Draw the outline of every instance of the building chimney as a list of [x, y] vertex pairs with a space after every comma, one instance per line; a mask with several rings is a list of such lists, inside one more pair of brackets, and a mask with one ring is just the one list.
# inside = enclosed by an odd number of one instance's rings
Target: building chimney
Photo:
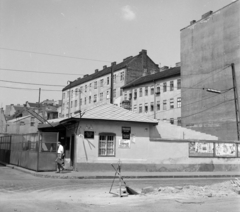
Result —
[[90, 75], [87, 74], [83, 76], [84, 78]]
[[98, 73], [98, 69], [95, 69], [95, 73]]
[[104, 64], [103, 69], [106, 69], [108, 67], [105, 65]]
[[202, 15], [202, 19], [206, 18], [212, 14], [213, 12], [214, 11], [210, 11]]
[[160, 68], [160, 72], [163, 71], [168, 70], [170, 68], [168, 66], [164, 66]]
[[196, 20], [192, 20], [190, 23], [190, 25], [197, 23], [196, 22]]
[[175, 65], [176, 67], [180, 67], [181, 66], [181, 62], [177, 62]]
[[142, 58], [142, 66], [143, 70], [146, 69], [147, 69], [147, 50], [144, 50], [144, 49], [138, 54], [141, 54]]

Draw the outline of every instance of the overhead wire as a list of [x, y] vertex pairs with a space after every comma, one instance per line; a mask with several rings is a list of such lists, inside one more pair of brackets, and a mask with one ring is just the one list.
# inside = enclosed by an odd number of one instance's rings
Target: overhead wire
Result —
[[[40, 89], [26, 88], [14, 87], [4, 86], [0, 86], [2, 88], [15, 89], [20, 90], [35, 91]], [[55, 90], [41, 89], [41, 91], [62, 91], [60, 90]]]
[[4, 80], [0, 80], [2, 82], [7, 82], [12, 83], [23, 84], [34, 85], [49, 86], [63, 87], [66, 85], [59, 85], [45, 84], [30, 83], [22, 82], [12, 81]]
[[27, 53], [37, 54], [42, 55], [49, 56], [60, 57], [65, 58], [76, 59], [85, 60], [99, 62], [110, 62], [111, 64], [111, 61], [102, 60], [94, 59], [80, 57], [72, 56], [61, 55], [48, 53], [39, 52], [33, 51], [29, 51], [16, 49], [12, 49], [8, 48], [0, 47], [0, 49], [4, 50], [13, 51]]

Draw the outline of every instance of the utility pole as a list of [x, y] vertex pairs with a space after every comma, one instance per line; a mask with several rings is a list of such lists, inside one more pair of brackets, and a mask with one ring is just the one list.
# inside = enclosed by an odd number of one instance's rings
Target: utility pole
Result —
[[[236, 79], [235, 68], [234, 63], [231, 64], [232, 72], [233, 86], [234, 98], [235, 110], [236, 118], [237, 132], [237, 136], [239, 142], [240, 140], [240, 119], [239, 108], [238, 91], [237, 81]], [[221, 94], [221, 91], [220, 91], [213, 89], [209, 89], [210, 88], [206, 89], [207, 92], [218, 93], [216, 94]]]
[[110, 93], [110, 104], [113, 104], [113, 93], [114, 87], [113, 76], [116, 63], [117, 62], [112, 62], [111, 65], [111, 82], [110, 86], [111, 84]]
[[40, 110], [40, 100], [41, 92], [41, 88], [39, 88], [39, 95], [38, 104]]
[[232, 72], [233, 85], [234, 97], [235, 108], [236, 118], [237, 132], [238, 142], [240, 139], [240, 122], [239, 107], [238, 93], [237, 80], [236, 81], [235, 67], [234, 63], [231, 64]]

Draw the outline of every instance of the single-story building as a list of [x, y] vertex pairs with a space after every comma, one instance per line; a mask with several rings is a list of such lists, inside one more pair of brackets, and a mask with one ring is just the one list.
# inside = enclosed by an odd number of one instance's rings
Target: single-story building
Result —
[[[112, 170], [111, 164], [115, 164], [121, 161], [124, 170], [139, 171], [222, 171], [233, 171], [240, 170], [240, 141], [218, 141], [216, 137], [208, 137], [212, 140], [206, 140], [206, 133], [202, 139], [201, 133], [195, 133], [196, 137], [194, 139], [194, 132], [192, 138], [184, 139], [175, 139], [163, 138], [160, 133], [165, 123], [148, 117], [143, 114], [136, 113], [111, 104], [100, 104], [81, 112], [73, 117], [66, 119], [61, 119], [47, 120], [52, 125], [46, 124], [40, 124], [38, 128], [46, 143], [53, 143], [53, 138], [57, 138], [54, 133], [58, 135], [58, 140], [62, 141], [65, 151], [66, 159], [66, 167], [72, 167], [78, 171], [89, 171], [93, 170], [102, 171]], [[171, 126], [167, 126], [169, 134], [175, 134], [175, 130], [169, 130]], [[44, 145], [46, 153], [51, 145]]]

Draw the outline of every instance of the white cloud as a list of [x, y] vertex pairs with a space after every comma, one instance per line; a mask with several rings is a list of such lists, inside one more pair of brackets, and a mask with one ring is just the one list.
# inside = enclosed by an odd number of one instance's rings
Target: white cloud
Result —
[[123, 17], [125, 20], [129, 20], [130, 21], [135, 19], [136, 17], [136, 15], [133, 11], [129, 5], [127, 5], [122, 8], [122, 13]]

